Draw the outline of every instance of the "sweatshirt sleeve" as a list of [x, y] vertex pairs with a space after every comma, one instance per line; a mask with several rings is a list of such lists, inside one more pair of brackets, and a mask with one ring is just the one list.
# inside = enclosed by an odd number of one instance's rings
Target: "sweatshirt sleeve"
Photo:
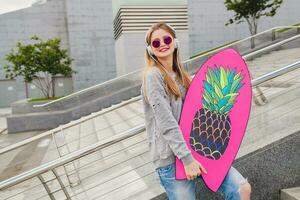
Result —
[[154, 116], [158, 127], [164, 138], [168, 143], [174, 154], [182, 161], [185, 166], [193, 161], [193, 157], [184, 139], [180, 128], [178, 123], [173, 115], [170, 104], [169, 96], [168, 96], [165, 88], [165, 84], [162, 76], [158, 70], [150, 70], [147, 74], [145, 82], [146, 84], [146, 91], [148, 100], [150, 105], [154, 112]]

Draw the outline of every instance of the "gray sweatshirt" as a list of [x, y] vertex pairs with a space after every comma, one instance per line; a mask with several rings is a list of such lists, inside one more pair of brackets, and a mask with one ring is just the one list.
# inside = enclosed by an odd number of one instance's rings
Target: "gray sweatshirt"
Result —
[[[179, 121], [183, 102], [186, 93], [185, 89], [176, 78], [174, 71], [171, 75], [178, 85], [182, 96], [176, 100], [174, 95], [167, 93], [166, 85], [163, 80], [164, 80], [160, 70], [156, 67], [152, 67], [146, 72], [146, 77], [141, 86], [141, 92], [144, 111], [146, 130], [149, 148], [152, 161], [156, 168], [168, 165], [175, 162], [175, 155], [186, 165], [192, 162], [193, 157], [184, 139], [178, 123]], [[146, 91], [147, 99], [145, 96], [143, 88], [146, 84]]]

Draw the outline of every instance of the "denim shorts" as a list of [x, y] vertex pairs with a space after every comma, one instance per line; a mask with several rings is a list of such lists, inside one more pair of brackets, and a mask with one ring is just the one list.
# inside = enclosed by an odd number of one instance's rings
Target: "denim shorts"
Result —
[[[195, 195], [196, 188], [196, 179], [190, 180], [186, 179], [178, 180], [175, 179], [175, 162], [166, 166], [157, 168], [156, 171], [158, 175], [160, 184], [164, 187], [169, 200], [196, 200], [196, 193]], [[232, 165], [228, 172], [219, 188], [217, 192], [222, 194], [226, 200], [241, 200], [239, 192], [240, 185], [248, 181], [248, 179], [243, 177]], [[201, 175], [196, 178], [203, 180]]]

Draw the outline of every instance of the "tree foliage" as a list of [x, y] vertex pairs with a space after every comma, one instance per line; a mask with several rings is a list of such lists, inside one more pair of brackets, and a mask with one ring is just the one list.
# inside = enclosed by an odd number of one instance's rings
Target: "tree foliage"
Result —
[[23, 44], [20, 42], [17, 43], [16, 48], [11, 50], [11, 52], [6, 55], [6, 60], [10, 63], [4, 66], [5, 74], [6, 78], [12, 79], [18, 76], [24, 77], [24, 81], [30, 83], [34, 84], [37, 88], [41, 90], [45, 97], [50, 97], [51, 92], [53, 98], [54, 96], [55, 76], [60, 75], [67, 77], [72, 75], [72, 73], [78, 73], [70, 67], [73, 60], [69, 57], [67, 49], [62, 49], [60, 46], [61, 40], [58, 38], [49, 39], [45, 41], [36, 36], [34, 36], [30, 39], [34, 42], [31, 44]]
[[282, 5], [283, 0], [225, 0], [224, 4], [229, 11], [234, 11], [235, 15], [231, 18], [228, 21], [225, 25], [233, 24], [235, 21], [237, 25], [238, 24], [245, 21], [248, 23], [251, 35], [253, 35], [257, 33], [257, 27], [259, 18], [263, 16], [268, 16], [273, 17], [276, 13], [277, 9]]

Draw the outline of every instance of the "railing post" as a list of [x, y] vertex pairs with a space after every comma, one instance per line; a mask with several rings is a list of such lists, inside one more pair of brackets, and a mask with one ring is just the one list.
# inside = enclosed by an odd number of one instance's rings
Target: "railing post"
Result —
[[272, 40], [273, 42], [276, 38], [276, 34], [275, 29], [272, 29]]
[[[62, 157], [70, 153], [71, 152], [65, 135], [63, 127], [60, 128], [62, 129], [58, 132], [53, 132], [52, 135], [53, 140], [58, 153], [60, 157]], [[73, 187], [79, 185], [81, 181], [80, 182], [80, 177], [78, 171], [74, 162], [76, 161], [73, 161], [64, 165], [63, 166], [64, 170], [66, 174], [67, 179], [71, 187]], [[58, 138], [59, 136], [59, 134], [61, 134], [60, 138]], [[74, 177], [75, 174], [75, 179]]]
[[255, 41], [254, 37], [251, 37], [251, 49], [255, 48]]

